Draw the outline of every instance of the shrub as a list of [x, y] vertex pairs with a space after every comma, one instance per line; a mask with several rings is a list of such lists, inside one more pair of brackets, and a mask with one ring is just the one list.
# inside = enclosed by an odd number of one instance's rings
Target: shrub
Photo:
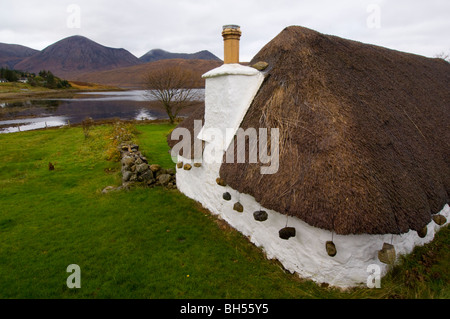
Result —
[[110, 141], [108, 144], [106, 151], [106, 159], [110, 161], [119, 161], [121, 156], [119, 149], [119, 146], [124, 143], [128, 143], [131, 144], [135, 138], [137, 131], [134, 125], [118, 121], [113, 124], [112, 129], [110, 133], [107, 137]]
[[81, 123], [83, 128], [83, 132], [86, 139], [87, 137], [88, 139], [90, 131], [94, 123], [93, 119], [91, 117], [86, 117]]

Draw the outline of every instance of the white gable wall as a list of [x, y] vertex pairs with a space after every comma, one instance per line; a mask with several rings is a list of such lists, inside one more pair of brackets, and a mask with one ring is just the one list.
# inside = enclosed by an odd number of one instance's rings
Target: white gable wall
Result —
[[[214, 144], [213, 146], [219, 150], [225, 151], [231, 142], [233, 137], [240, 125], [246, 113], [264, 78], [260, 72], [253, 68], [244, 66], [237, 64], [223, 64], [223, 65], [208, 72], [202, 76], [206, 79], [205, 88], [205, 122], [203, 128], [199, 133], [198, 138]], [[208, 130], [219, 130], [223, 138], [213, 138], [204, 132]], [[227, 135], [227, 128], [229, 131]]]

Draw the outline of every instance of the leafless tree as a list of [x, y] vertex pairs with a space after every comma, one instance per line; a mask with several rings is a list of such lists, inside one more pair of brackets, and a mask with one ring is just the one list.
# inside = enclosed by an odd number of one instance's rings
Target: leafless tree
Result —
[[439, 53], [434, 55], [435, 58], [439, 58], [444, 60], [450, 63], [450, 53], [441, 52]]
[[147, 96], [151, 99], [155, 99], [160, 102], [167, 114], [171, 123], [173, 124], [180, 111], [187, 106], [189, 106], [192, 101], [196, 99], [196, 91], [193, 87], [195, 78], [195, 72], [175, 66], [151, 71], [144, 76], [144, 86]]

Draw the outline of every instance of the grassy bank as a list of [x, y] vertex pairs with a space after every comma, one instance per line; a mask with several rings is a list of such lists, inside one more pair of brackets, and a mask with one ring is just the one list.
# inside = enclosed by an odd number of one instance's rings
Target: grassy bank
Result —
[[[101, 190], [107, 185], [120, 185], [120, 163], [106, 160], [105, 152], [109, 142], [110, 124], [92, 128], [89, 138], [85, 138], [81, 127], [54, 129], [0, 135], [0, 298], [450, 298], [449, 253], [450, 237], [448, 228], [444, 228], [430, 245], [420, 247], [387, 277], [383, 280], [381, 289], [357, 288], [345, 292], [320, 286], [285, 272], [277, 262], [265, 258], [263, 253], [245, 238], [176, 190], [140, 188], [103, 194]], [[151, 163], [158, 163], [166, 168], [173, 167], [168, 151], [166, 136], [173, 126], [165, 124], [136, 126], [139, 133], [136, 137], [142, 151]], [[72, 263], [81, 267], [81, 289], [70, 289], [66, 286], [67, 268]], [[55, 171], [48, 170], [48, 162], [54, 163]]]
[[14, 82], [0, 83], [0, 102], [16, 102], [31, 99], [54, 98], [70, 98], [76, 93], [92, 91], [106, 91], [121, 90], [120, 88], [84, 82], [69, 82], [72, 87], [63, 89], [51, 89], [39, 86], [33, 86], [27, 83]]

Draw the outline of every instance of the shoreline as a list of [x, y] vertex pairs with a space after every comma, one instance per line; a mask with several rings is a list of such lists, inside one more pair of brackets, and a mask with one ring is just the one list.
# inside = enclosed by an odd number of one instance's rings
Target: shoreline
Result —
[[[135, 120], [137, 119], [130, 120], [115, 118], [108, 119], [103, 119], [93, 120], [92, 125], [94, 126], [109, 125], [113, 125], [118, 122], [127, 124], [140, 125], [148, 125], [165, 124], [169, 125], [170, 123], [169, 119], [155, 119]], [[25, 123], [19, 123], [14, 126], [19, 128], [17, 131], [7, 132], [1, 130], [5, 128], [11, 127], [11, 125], [0, 125], [0, 134], [10, 134], [26, 132], [31, 131], [43, 131], [51, 129], [58, 129], [79, 127], [83, 126], [83, 123], [73, 123], [60, 125], [40, 127], [35, 128], [26, 130], [20, 130], [20, 124], [27, 124]], [[178, 117], [174, 122], [175, 126], [185, 119], [185, 117]]]
[[5, 103], [21, 102], [32, 99], [42, 99], [54, 97], [57, 98], [70, 98], [79, 93], [90, 92], [120, 91], [127, 91], [130, 89], [96, 84], [73, 81], [69, 81], [73, 88], [65, 89], [59, 89], [35, 88], [31, 88], [28, 86], [15, 83], [14, 87], [20, 89], [20, 92], [14, 91], [13, 92], [9, 91], [3, 92], [0, 84], [0, 102]]

